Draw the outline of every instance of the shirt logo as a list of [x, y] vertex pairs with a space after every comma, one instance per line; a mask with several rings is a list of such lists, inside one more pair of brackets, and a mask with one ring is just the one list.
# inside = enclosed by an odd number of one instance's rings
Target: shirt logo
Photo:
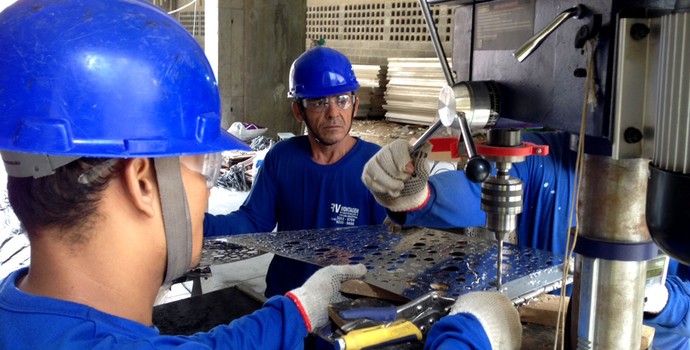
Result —
[[331, 221], [335, 222], [338, 225], [354, 226], [355, 225], [359, 215], [359, 208], [349, 207], [336, 203], [331, 203], [330, 205], [331, 211], [333, 214]]

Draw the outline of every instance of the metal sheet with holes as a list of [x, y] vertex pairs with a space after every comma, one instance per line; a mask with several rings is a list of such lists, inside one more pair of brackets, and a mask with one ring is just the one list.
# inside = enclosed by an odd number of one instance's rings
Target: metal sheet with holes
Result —
[[201, 260], [199, 266], [201, 268], [207, 267], [213, 265], [219, 265], [244, 260], [265, 254], [265, 252], [246, 246], [230, 243], [224, 240], [206, 239], [204, 242]]
[[[307, 230], [253, 234], [207, 238], [205, 254], [222, 255], [223, 245], [239, 245], [321, 265], [363, 263], [369, 270], [365, 278], [367, 282], [412, 299], [432, 291], [439, 291], [451, 297], [456, 297], [468, 291], [495, 289], [497, 244], [484, 238], [426, 228], [406, 229], [399, 233], [389, 233], [383, 225], [346, 228]], [[502, 292], [515, 301], [535, 291], [547, 291], [560, 286], [560, 268], [563, 258], [544, 251], [505, 244]]]

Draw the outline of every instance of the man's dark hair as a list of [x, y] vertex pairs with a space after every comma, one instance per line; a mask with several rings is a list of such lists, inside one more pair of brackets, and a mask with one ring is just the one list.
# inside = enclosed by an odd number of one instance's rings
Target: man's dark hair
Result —
[[[101, 197], [100, 193], [108, 186], [109, 182], [122, 168], [122, 162], [117, 162], [106, 171], [100, 171], [98, 176], [91, 178], [87, 184], [77, 182], [79, 177], [87, 171], [107, 160], [103, 158], [89, 158], [83, 157], [57, 169], [55, 174], [39, 178], [27, 177], [21, 178], [9, 176], [7, 185], [9, 201], [16, 215], [30, 234], [41, 228], [55, 228], [59, 231], [78, 230], [93, 225], [97, 204]], [[89, 238], [82, 235], [75, 235], [68, 237], [62, 237], [77, 242]]]

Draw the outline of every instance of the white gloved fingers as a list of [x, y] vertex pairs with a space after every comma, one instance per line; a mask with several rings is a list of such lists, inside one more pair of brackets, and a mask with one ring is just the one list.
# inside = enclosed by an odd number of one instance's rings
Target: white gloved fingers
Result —
[[467, 313], [475, 316], [480, 322], [484, 330], [488, 337], [493, 349], [505, 349], [509, 350], [516, 349], [520, 349], [522, 341], [522, 327], [518, 311], [510, 300], [504, 295], [498, 292], [472, 292], [460, 296], [450, 310], [449, 315], [460, 313]]
[[331, 303], [344, 300], [344, 298], [340, 292], [341, 282], [346, 280], [362, 278], [366, 274], [367, 268], [362, 264], [355, 265], [333, 265], [322, 268], [312, 275], [302, 286], [287, 293], [286, 296], [293, 301], [302, 315], [307, 329], [310, 332], [325, 324], [328, 320], [328, 305]]
[[354, 265], [332, 265], [325, 268], [328, 269], [332, 269], [331, 284], [333, 291], [329, 303], [336, 303], [344, 301], [349, 299], [340, 293], [341, 287], [341, 283], [344, 281], [354, 279], [360, 279], [367, 273], [367, 268], [362, 264], [358, 264]]
[[313, 277], [317, 283], [323, 283], [320, 289], [326, 295], [331, 294], [331, 299], [340, 297], [340, 292], [341, 282], [352, 279], [360, 279], [366, 274], [367, 270], [364, 264], [358, 264], [354, 265], [331, 265], [323, 268], [318, 271], [304, 284], [306, 288]]
[[431, 152], [432, 148], [432, 144], [428, 142], [421, 146], [421, 147], [411, 154], [412, 161], [414, 164], [414, 168], [416, 173], [424, 173], [428, 178], [429, 168], [429, 164], [427, 160], [428, 157]]
[[385, 193], [394, 198], [399, 196], [404, 186], [404, 180], [392, 177], [385, 171], [381, 167], [375, 160], [373, 157], [365, 166], [362, 176], [362, 180], [369, 190], [374, 193]]
[[645, 288], [645, 300], [643, 308], [644, 312], [656, 315], [660, 313], [665, 307], [668, 301], [669, 295], [668, 289], [665, 285], [659, 284], [654, 284], [656, 285], [649, 286]]
[[[412, 211], [422, 208], [428, 201], [430, 194], [430, 190], [427, 183], [429, 170], [428, 163], [426, 159], [431, 149], [431, 145], [427, 143], [414, 152], [414, 158], [410, 154], [410, 144], [403, 140], [397, 140], [385, 146], [366, 163], [361, 179], [373, 195], [377, 202], [387, 209], [395, 212]], [[408, 169], [409, 164], [414, 165], [413, 169]]]
[[410, 145], [406, 140], [398, 139], [382, 147], [373, 157], [383, 170], [389, 173], [393, 177], [402, 178], [406, 175], [400, 174], [405, 172], [405, 168], [406, 164], [412, 161], [410, 153]]
[[405, 179], [409, 177], [409, 174], [405, 172], [406, 165], [413, 160], [412, 159], [410, 152], [411, 145], [406, 140], [399, 139], [382, 148], [382, 153], [379, 162], [383, 165], [391, 164], [395, 167], [387, 167], [384, 169], [390, 171], [392, 176], [399, 176], [400, 179]]
[[363, 172], [362, 179], [365, 184], [372, 192], [381, 193], [385, 193], [393, 197], [397, 197], [404, 186], [404, 182], [412, 175], [405, 171], [407, 164], [412, 161], [409, 151], [409, 143], [403, 140], [397, 140], [385, 146], [374, 155], [366, 164]]

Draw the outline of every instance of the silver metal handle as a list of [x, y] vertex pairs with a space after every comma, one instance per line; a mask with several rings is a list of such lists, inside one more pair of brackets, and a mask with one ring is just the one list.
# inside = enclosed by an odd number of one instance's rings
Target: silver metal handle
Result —
[[450, 67], [447, 61], [446, 56], [440, 41], [440, 38], [436, 29], [433, 18], [431, 14], [429, 6], [426, 0], [419, 0], [420, 7], [422, 11], [423, 16], [427, 25], [432, 42], [437, 56], [439, 60], [445, 76], [448, 86], [453, 87], [455, 83]]
[[[449, 87], [453, 87], [455, 83], [450, 67], [447, 61], [446, 56], [440, 41], [429, 6], [426, 0], [419, 0], [420, 7], [426, 22], [433, 45], [437, 56], [439, 60]], [[470, 158], [476, 155], [476, 152], [473, 140], [464, 114], [460, 113], [455, 113], [460, 122], [460, 130], [463, 138], [467, 153]], [[413, 147], [418, 149], [431, 135], [441, 124], [439, 120], [416, 141]], [[430, 133], [428, 131], [432, 129], [434, 130]]]
[[438, 119], [412, 144], [410, 152], [411, 154], [418, 150], [421, 146], [425, 144], [434, 133], [443, 125], [440, 119]]
[[520, 62], [522, 62], [537, 49], [550, 34], [554, 31], [563, 23], [570, 18], [575, 17], [579, 19], [583, 17], [586, 10], [586, 6], [579, 4], [571, 8], [567, 9], [562, 12], [551, 22], [544, 28], [529, 39], [519, 48], [512, 55]]

